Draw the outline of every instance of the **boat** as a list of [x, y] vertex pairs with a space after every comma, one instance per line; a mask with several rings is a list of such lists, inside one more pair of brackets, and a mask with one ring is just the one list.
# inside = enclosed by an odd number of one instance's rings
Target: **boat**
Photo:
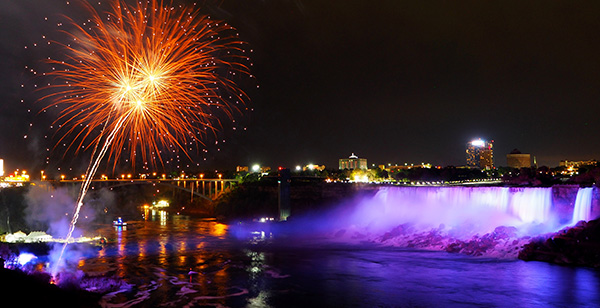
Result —
[[122, 217], [118, 217], [117, 220], [114, 220], [113, 223], [114, 226], [125, 226], [128, 224], [122, 220]]

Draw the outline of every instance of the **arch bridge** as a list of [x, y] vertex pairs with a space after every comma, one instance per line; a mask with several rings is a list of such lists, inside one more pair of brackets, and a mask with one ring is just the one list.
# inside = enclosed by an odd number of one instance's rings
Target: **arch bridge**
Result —
[[[234, 179], [170, 179], [158, 178], [132, 179], [128, 178], [118, 179], [108, 179], [97, 179], [91, 180], [90, 187], [117, 187], [135, 185], [159, 185], [177, 189], [190, 193], [190, 197], [192, 201], [194, 197], [202, 198], [210, 202], [214, 201], [223, 193], [226, 188], [234, 187], [240, 180]], [[82, 179], [63, 180], [46, 180], [42, 181], [42, 185], [49, 189], [61, 185], [80, 185], [86, 180]]]

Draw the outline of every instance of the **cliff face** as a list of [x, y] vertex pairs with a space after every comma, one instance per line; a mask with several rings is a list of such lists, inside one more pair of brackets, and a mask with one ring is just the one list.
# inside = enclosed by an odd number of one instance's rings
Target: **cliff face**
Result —
[[[372, 185], [331, 183], [327, 183], [320, 181], [292, 181], [290, 187], [289, 195], [291, 208], [291, 216], [298, 215], [310, 211], [318, 211], [337, 205], [341, 202], [354, 198], [360, 195], [374, 195], [380, 186]], [[215, 203], [215, 213], [219, 216], [224, 216], [230, 218], [255, 218], [259, 216], [278, 217], [278, 205], [279, 191], [277, 181], [262, 181], [257, 183], [250, 183], [242, 184]]]
[[296, 215], [311, 210], [319, 210], [325, 207], [336, 205], [345, 200], [348, 200], [360, 196], [371, 196], [375, 194], [380, 187], [376, 185], [362, 184], [325, 183], [292, 183], [290, 190], [290, 202], [292, 209], [292, 215]]

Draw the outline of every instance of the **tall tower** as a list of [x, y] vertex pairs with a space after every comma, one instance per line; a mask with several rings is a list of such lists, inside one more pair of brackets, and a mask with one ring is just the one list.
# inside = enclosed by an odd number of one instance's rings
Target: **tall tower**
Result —
[[493, 140], [489, 141], [490, 142], [480, 139], [467, 142], [466, 155], [467, 166], [483, 169], [493, 169]]

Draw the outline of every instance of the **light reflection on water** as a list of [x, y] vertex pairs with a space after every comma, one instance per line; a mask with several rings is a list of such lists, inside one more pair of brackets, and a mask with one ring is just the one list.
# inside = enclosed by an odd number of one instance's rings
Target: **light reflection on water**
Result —
[[180, 216], [159, 216], [142, 221], [130, 222], [126, 228], [107, 227], [101, 231], [112, 243], [99, 251], [97, 257], [85, 260], [80, 269], [89, 274], [116, 274], [132, 285], [131, 290], [105, 295], [103, 304], [115, 307], [134, 307], [217, 305], [235, 307], [254, 306], [269, 307], [308, 307], [312, 306], [351, 307], [391, 306], [408, 307], [541, 307], [591, 307], [600, 302], [600, 274], [598, 270], [557, 266], [538, 262], [486, 259], [442, 252], [428, 252], [367, 245], [353, 246], [287, 238], [281, 240], [269, 232], [257, 232], [249, 238], [238, 240], [230, 236], [232, 229], [213, 220], [201, 220]]

